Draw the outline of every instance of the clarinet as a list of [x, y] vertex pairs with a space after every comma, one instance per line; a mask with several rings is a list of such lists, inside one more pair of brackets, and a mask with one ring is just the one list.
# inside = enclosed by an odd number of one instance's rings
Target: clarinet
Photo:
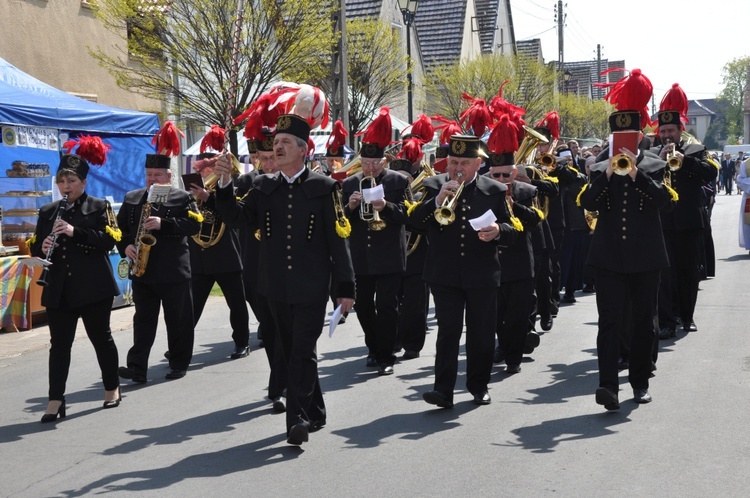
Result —
[[[49, 263], [45, 266], [39, 279], [36, 283], [45, 288], [48, 284], [47, 280], [49, 272], [49, 268], [54, 249], [58, 236], [59, 235], [55, 233], [51, 244], [46, 254], [45, 261]], [[65, 194], [62, 198], [59, 205], [53, 228], [55, 223], [60, 220], [62, 215], [64, 212], [64, 207], [68, 199], [68, 194]]]

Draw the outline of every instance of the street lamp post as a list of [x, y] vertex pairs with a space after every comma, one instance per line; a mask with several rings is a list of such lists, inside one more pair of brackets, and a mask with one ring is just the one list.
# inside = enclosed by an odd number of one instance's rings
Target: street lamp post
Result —
[[567, 67], [564, 71], [563, 75], [564, 87], [564, 93], [567, 94], [568, 92], [568, 85], [571, 78], [571, 74]]
[[407, 52], [408, 67], [407, 78], [408, 119], [409, 123], [413, 123], [413, 82], [411, 65], [411, 29], [418, 6], [419, 0], [398, 0], [398, 4], [402, 14], [406, 28]]

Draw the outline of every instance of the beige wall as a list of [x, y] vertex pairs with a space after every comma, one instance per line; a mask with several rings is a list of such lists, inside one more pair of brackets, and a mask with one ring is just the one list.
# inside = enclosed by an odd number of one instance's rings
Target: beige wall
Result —
[[[82, 0], [0, 0], [0, 18], [2, 22], [0, 34], [0, 56], [21, 70], [50, 85], [67, 92], [86, 97], [106, 105], [148, 112], [162, 112], [161, 103], [121, 89], [116, 84], [114, 78], [89, 55], [87, 46], [113, 47], [122, 40], [105, 29]], [[112, 56], [116, 51], [110, 48]]]
[[461, 56], [460, 60], [469, 59], [473, 59], [481, 55], [481, 47], [478, 32], [472, 32], [472, 18], [476, 16], [476, 8], [474, 0], [469, 0], [464, 21], [464, 25]]

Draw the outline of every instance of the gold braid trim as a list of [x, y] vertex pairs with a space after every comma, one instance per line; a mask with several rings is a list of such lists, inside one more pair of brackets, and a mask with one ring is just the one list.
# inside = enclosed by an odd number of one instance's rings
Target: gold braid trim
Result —
[[116, 227], [114, 228], [113, 228], [108, 225], [105, 228], [106, 233], [114, 240], [117, 242], [120, 242], [122, 237], [122, 233], [120, 229]]
[[407, 216], [412, 214], [412, 213], [421, 203], [421, 201], [413, 202], [406, 200], [404, 202], [405, 206], [407, 209]]
[[542, 220], [546, 219], [545, 218], [545, 216], [543, 212], [538, 208], [534, 206], [532, 206], [532, 208], [537, 214], [540, 218]]
[[200, 213], [196, 213], [192, 211], [188, 210], [188, 217], [200, 223], [204, 222], [204, 216]]
[[522, 223], [518, 217], [511, 215], [510, 220], [512, 227], [517, 231], [523, 231], [524, 228]]
[[576, 198], [576, 206], [580, 207], [581, 205], [581, 197], [584, 191], [588, 188], [589, 184], [585, 184], [578, 194]]
[[26, 245], [29, 246], [33, 245], [36, 241], [37, 237], [35, 232], [31, 237], [26, 240]]
[[679, 196], [678, 194], [671, 186], [664, 184], [665, 187], [669, 193], [671, 197], [671, 200], [675, 202], [679, 200]]
[[336, 232], [339, 237], [344, 238], [348, 238], [351, 233], [351, 225], [347, 217], [342, 217], [336, 220], [335, 226]]
[[546, 180], [556, 184], [559, 183], [559, 179], [557, 177], [549, 176], [544, 179], [545, 180]]
[[579, 170], [572, 166], [568, 166], [569, 170], [575, 173], [576, 175], [580, 173]]

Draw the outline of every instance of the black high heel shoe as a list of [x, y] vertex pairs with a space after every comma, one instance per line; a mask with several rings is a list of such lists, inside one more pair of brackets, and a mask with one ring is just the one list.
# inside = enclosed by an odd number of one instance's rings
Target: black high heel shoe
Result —
[[115, 408], [119, 406], [122, 399], [121, 392], [118, 388], [118, 396], [116, 399], [112, 400], [105, 400], [103, 404], [103, 409], [108, 409]]
[[65, 400], [62, 400], [62, 402], [56, 413], [45, 413], [41, 419], [41, 423], [46, 423], [55, 422], [59, 416], [61, 419], [66, 417], [66, 409]]

